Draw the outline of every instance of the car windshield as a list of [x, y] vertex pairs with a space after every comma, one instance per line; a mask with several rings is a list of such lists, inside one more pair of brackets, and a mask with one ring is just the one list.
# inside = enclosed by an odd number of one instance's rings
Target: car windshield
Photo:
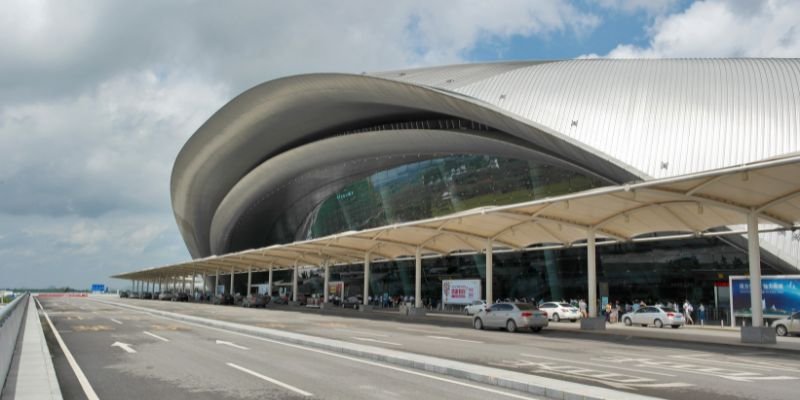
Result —
[[532, 305], [524, 303], [516, 303], [517, 308], [521, 310], [533, 310], [534, 308]]

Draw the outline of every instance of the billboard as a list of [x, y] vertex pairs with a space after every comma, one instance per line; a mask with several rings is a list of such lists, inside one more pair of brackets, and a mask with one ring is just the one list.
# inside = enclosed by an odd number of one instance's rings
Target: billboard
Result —
[[442, 285], [442, 304], [466, 305], [478, 300], [482, 300], [481, 280], [476, 279], [474, 280], [443, 280]]
[[104, 293], [106, 292], [106, 288], [105, 284], [92, 284], [91, 287], [91, 292], [94, 293]]
[[[800, 275], [786, 275], [782, 276], [762, 276], [762, 297], [761, 306], [765, 318], [783, 318], [795, 312], [800, 311]], [[730, 298], [731, 312], [735, 317], [751, 317], [750, 286], [749, 276], [731, 276], [729, 280], [731, 292]]]
[[344, 294], [344, 283], [345, 282], [341, 281], [328, 282], [328, 299], [342, 299]]

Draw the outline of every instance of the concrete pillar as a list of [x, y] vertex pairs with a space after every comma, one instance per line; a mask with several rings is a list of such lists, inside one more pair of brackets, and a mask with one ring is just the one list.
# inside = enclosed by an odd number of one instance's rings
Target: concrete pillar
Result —
[[328, 288], [330, 280], [330, 267], [329, 267], [326, 262], [323, 266], [324, 268], [324, 283], [323, 287], [324, 293], [323, 299], [324, 303], [328, 303], [329, 301], [329, 292]]
[[247, 288], [245, 292], [245, 296], [249, 296], [250, 292], [251, 292], [252, 280], [252, 266], [250, 266], [249, 268], [248, 266], [247, 286]]
[[186, 276], [182, 276], [181, 279], [181, 290], [182, 292], [186, 292]]
[[370, 253], [366, 253], [364, 261], [364, 279], [363, 300], [363, 304], [368, 305], [370, 277]]
[[217, 294], [217, 288], [219, 285], [220, 272], [218, 268], [216, 271], [215, 282], [214, 286], [212, 289], [215, 295]]
[[207, 275], [205, 272], [202, 277], [202, 285], [203, 293], [205, 294], [207, 291]]
[[297, 303], [298, 299], [298, 272], [299, 268], [296, 264], [294, 266], [292, 280], [292, 301]]
[[486, 263], [485, 273], [486, 285], [486, 301], [489, 305], [493, 304], [494, 299], [493, 296], [493, 243], [491, 239], [488, 239], [485, 253]]
[[748, 259], [750, 279], [750, 290], [752, 317], [751, 327], [763, 327], [762, 291], [762, 284], [760, 264], [760, 248], [758, 232], [758, 213], [752, 212], [748, 214], [747, 224], [748, 226]]
[[589, 317], [592, 318], [597, 317], [598, 312], [597, 299], [597, 285], [596, 262], [595, 233], [593, 229], [587, 230], [587, 264], [588, 286], [588, 299]]
[[273, 269], [270, 265], [268, 272], [268, 289], [269, 295], [271, 298], [273, 291]]
[[233, 296], [235, 294], [234, 287], [234, 270], [232, 267], [230, 274], [230, 283], [229, 294]]
[[421, 284], [422, 272], [421, 247], [417, 247], [415, 254], [415, 308], [422, 308], [422, 299]]

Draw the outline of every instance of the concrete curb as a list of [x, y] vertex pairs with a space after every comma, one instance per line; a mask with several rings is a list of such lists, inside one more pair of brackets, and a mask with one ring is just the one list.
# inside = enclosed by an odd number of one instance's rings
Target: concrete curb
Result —
[[554, 399], [585, 400], [618, 399], [623, 400], [647, 400], [656, 398], [569, 382], [511, 371], [450, 360], [335, 340], [216, 320], [124, 304], [93, 299], [100, 303], [178, 320], [199, 324], [278, 341], [285, 342], [348, 355], [414, 369], [437, 373], [457, 378], [523, 392]]

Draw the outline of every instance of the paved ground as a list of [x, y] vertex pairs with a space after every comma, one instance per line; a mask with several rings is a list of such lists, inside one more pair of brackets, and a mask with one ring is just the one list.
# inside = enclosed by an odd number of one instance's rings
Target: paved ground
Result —
[[[71, 353], [100, 399], [153, 398], [186, 399], [237, 399], [242, 398], [281, 399], [304, 398], [308, 395], [328, 399], [496, 399], [534, 398], [528, 395], [478, 384], [307, 348], [223, 332], [219, 329], [188, 324], [115, 307], [88, 299], [44, 298], [41, 302]], [[85, 398], [76, 377], [53, 339], [53, 332], [47, 329], [57, 373], [65, 398]], [[252, 317], [264, 317], [263, 310], [244, 310], [237, 308], [194, 305], [187, 306], [213, 314], [223, 311], [244, 312]], [[283, 319], [292, 319], [294, 314], [271, 311]], [[161, 302], [143, 302], [142, 304], [187, 305]]]
[[754, 349], [722, 345], [701, 344], [612, 335], [576, 333], [566, 324], [539, 334], [526, 333], [514, 334], [498, 331], [477, 331], [470, 328], [468, 320], [456, 317], [429, 318], [423, 323], [404, 322], [391, 315], [373, 315], [374, 320], [336, 315], [321, 315], [315, 312], [294, 312], [285, 307], [266, 310], [142, 300], [107, 298], [107, 300], [216, 319], [294, 332], [492, 366], [586, 384], [603, 386], [635, 393], [674, 399], [696, 398], [719, 399], [780, 399], [793, 398], [800, 390], [800, 357], [797, 352]]

